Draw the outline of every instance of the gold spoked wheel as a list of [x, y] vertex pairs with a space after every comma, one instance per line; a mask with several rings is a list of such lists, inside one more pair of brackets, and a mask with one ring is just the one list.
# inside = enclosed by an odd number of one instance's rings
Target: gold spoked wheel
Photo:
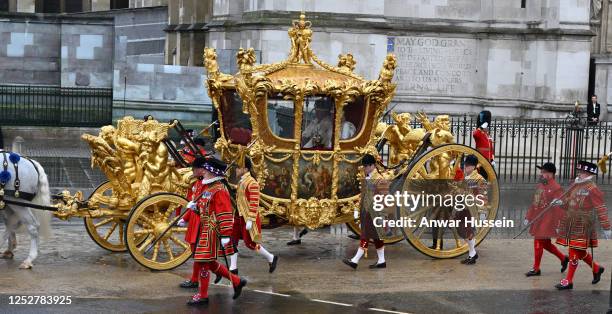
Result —
[[[127, 250], [124, 240], [124, 235], [125, 217], [99, 217], [97, 218], [85, 217], [84, 221], [87, 232], [94, 242], [104, 249], [114, 252], [123, 252]], [[104, 199], [112, 197], [112, 184], [108, 181], [101, 184], [95, 189], [90, 198]], [[99, 206], [103, 207], [105, 206], [102, 202]]]
[[[499, 202], [499, 187], [496, 173], [490, 163], [477, 151], [467, 146], [456, 144], [448, 144], [436, 148], [420, 156], [411, 164], [403, 186], [404, 191], [412, 190], [419, 194], [422, 189], [415, 190], [416, 182], [423, 182], [427, 185], [427, 181], [440, 176], [436, 166], [442, 162], [448, 162], [449, 169], [456, 169], [467, 155], [474, 155], [478, 158], [480, 170], [486, 174], [486, 182], [481, 186], [486, 198], [486, 204], [480, 207], [474, 206], [466, 208], [469, 212], [464, 214], [468, 214], [476, 220], [491, 220], [496, 218]], [[448, 221], [452, 219], [457, 219], [457, 211], [450, 207], [439, 206], [433, 207], [419, 206], [413, 212], [401, 207], [397, 209], [399, 217], [414, 219], [415, 223], [411, 226], [400, 228], [410, 244], [423, 254], [436, 258], [452, 258], [466, 253], [468, 249], [466, 240], [460, 235], [464, 229], [451, 226], [419, 226], [424, 217], [428, 221]], [[488, 226], [477, 227], [479, 223], [473, 230], [477, 245], [485, 238], [492, 228]], [[450, 179], [440, 184], [452, 184], [454, 171], [450, 174]], [[450, 188], [447, 191], [457, 191]]]
[[[184, 208], [188, 202], [184, 197], [171, 193], [157, 193], [141, 200], [132, 210], [128, 218], [125, 234], [125, 240], [129, 252], [138, 263], [152, 270], [169, 270], [179, 266], [189, 259], [192, 253], [189, 245], [184, 239], [187, 227], [174, 226], [164, 234], [163, 233], [176, 218], [176, 208]], [[142, 243], [138, 243], [136, 239], [142, 236], [147, 238]]]

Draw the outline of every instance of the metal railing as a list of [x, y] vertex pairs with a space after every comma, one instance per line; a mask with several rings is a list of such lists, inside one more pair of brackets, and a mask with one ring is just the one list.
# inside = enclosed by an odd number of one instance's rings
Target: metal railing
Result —
[[[567, 119], [549, 119], [493, 119], [489, 128], [489, 133], [494, 141], [494, 158], [499, 180], [506, 183], [536, 183], [538, 170], [535, 166], [551, 161], [557, 166], [557, 180], [564, 184], [575, 177], [575, 166], [578, 160], [584, 160], [596, 163], [605, 154], [612, 151], [612, 123], [604, 122], [591, 126], [587, 126], [583, 123], [578, 125]], [[467, 115], [450, 117], [452, 133], [455, 135], [457, 143], [475, 147], [475, 143], [472, 134], [477, 126], [477, 118]], [[611, 172], [597, 175], [597, 183], [610, 184], [612, 180]], [[421, 127], [420, 123], [413, 121], [411, 127]], [[385, 122], [392, 123], [391, 117], [385, 117]], [[612, 161], [608, 161], [608, 169], [611, 169]]]
[[11, 85], [0, 85], [0, 125], [33, 126], [58, 126], [81, 127], [94, 127], [111, 124], [112, 120], [112, 89], [100, 88], [70, 88], [55, 86], [33, 86]]

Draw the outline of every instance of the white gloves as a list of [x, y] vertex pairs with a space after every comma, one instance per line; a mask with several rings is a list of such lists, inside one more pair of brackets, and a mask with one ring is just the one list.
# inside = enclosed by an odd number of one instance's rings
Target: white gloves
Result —
[[555, 206], [559, 206], [563, 204], [563, 201], [560, 199], [554, 199], [551, 203], [551, 205]]
[[246, 228], [247, 230], [251, 230], [252, 228], [253, 223], [251, 222], [253, 221], [249, 220], [247, 221], [246, 222]]
[[524, 219], [523, 224], [525, 226], [527, 226], [529, 224], [529, 220], [528, 219]]
[[612, 237], [612, 230], [604, 230], [603, 233], [604, 233], [604, 237], [607, 239], [611, 239]]
[[355, 210], [354, 213], [354, 219], [359, 219], [359, 211]]
[[184, 227], [186, 226], [186, 222], [182, 219], [180, 219], [177, 224], [179, 227]]
[[230, 242], [230, 238], [226, 237], [222, 238], [221, 239], [221, 243], [223, 247], [224, 245], [224, 247]]
[[496, 166], [496, 162], [493, 160], [492, 159], [491, 164], [494, 168]]
[[190, 201], [186, 206], [186, 208], [192, 209], [192, 210], [196, 208], [196, 203], [192, 201]]

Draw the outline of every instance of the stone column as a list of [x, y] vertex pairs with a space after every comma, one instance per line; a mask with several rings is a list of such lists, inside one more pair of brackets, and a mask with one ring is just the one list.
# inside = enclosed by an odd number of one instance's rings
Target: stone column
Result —
[[91, 11], [105, 11], [110, 10], [111, 6], [111, 0], [91, 0]]
[[35, 13], [35, 0], [17, 0], [17, 12], [30, 13]]

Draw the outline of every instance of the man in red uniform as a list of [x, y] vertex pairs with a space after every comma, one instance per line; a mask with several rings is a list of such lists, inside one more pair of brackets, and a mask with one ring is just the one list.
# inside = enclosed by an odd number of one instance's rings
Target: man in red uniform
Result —
[[384, 254], [384, 240], [381, 236], [385, 234], [383, 228], [379, 228], [374, 225], [373, 219], [380, 215], [373, 208], [373, 196], [377, 194], [388, 194], [389, 190], [388, 182], [378, 171], [376, 167], [376, 158], [370, 154], [366, 154], [362, 159], [362, 163], [365, 174], [365, 179], [361, 186], [362, 188], [360, 210], [359, 212], [355, 211], [355, 219], [360, 218], [361, 226], [361, 232], [360, 245], [355, 255], [352, 259], [344, 258], [343, 263], [356, 270], [359, 261], [363, 256], [367, 250], [370, 240], [372, 240], [377, 251], [378, 260], [368, 268], [372, 269], [386, 268], [386, 262]]
[[478, 127], [473, 132], [473, 137], [475, 141], [477, 151], [481, 153], [493, 166], [495, 166], [494, 159], [494, 152], [493, 141], [489, 134], [488, 128], [491, 119], [489, 111], [484, 111], [480, 113], [478, 120]]
[[592, 255], [587, 252], [588, 247], [597, 247], [598, 243], [595, 225], [595, 217], [596, 215], [607, 239], [611, 237], [611, 226], [608, 218], [607, 211], [602, 192], [594, 182], [594, 178], [597, 173], [597, 166], [591, 162], [581, 161], [577, 165], [578, 175], [566, 194], [560, 199], [553, 201], [554, 204], [561, 206], [567, 211], [565, 219], [561, 222], [557, 244], [569, 247], [569, 269], [566, 278], [562, 279], [555, 287], [560, 290], [573, 289], [573, 278], [578, 266], [579, 261], [582, 260], [592, 268], [593, 276], [592, 285], [600, 281], [604, 268], [595, 262]]
[[243, 287], [247, 284], [247, 280], [229, 272], [228, 268], [217, 262], [217, 257], [233, 254], [233, 248], [230, 244], [230, 237], [232, 233], [233, 220], [230, 196], [224, 182], [226, 166], [223, 162], [215, 158], [209, 158], [202, 161], [204, 170], [202, 184], [206, 186], [202, 192], [202, 196], [196, 203], [192, 202], [188, 203], [189, 208], [198, 211], [201, 220], [199, 237], [196, 243], [194, 258], [195, 262], [200, 264], [199, 292], [188, 301], [189, 305], [208, 304], [209, 271], [221, 276], [230, 280], [234, 289], [233, 299], [239, 298]]
[[[261, 219], [259, 213], [259, 194], [260, 188], [258, 183], [251, 173], [252, 168], [252, 164], [249, 158], [245, 157], [242, 165], [239, 164], [236, 169], [236, 176], [240, 178], [238, 185], [236, 196], [237, 209], [234, 215], [234, 221], [232, 238], [232, 242], [236, 251], [230, 258], [230, 273], [238, 274], [237, 262], [238, 258], [238, 254], [237, 249], [240, 239], [242, 239], [246, 247], [257, 252], [265, 258], [269, 265], [269, 273], [273, 273], [276, 268], [278, 260], [278, 256], [273, 255], [266, 250], [261, 244]], [[219, 276], [215, 280], [215, 284], [222, 279]]]
[[[200, 222], [200, 216], [191, 210], [189, 210], [177, 224], [182, 227], [187, 225], [187, 230], [185, 236], [185, 240], [190, 244], [192, 252], [195, 252], [196, 241], [197, 241]], [[188, 192], [187, 197], [188, 201], [193, 201], [197, 196], [201, 194], [206, 187], [202, 182], [204, 173], [204, 158], [197, 158], [192, 164], [193, 177], [197, 178], [192, 187]], [[200, 275], [201, 267], [201, 263], [194, 262], [191, 279], [181, 283], [179, 287], [186, 288], [194, 288], [198, 286], [198, 279]]]
[[528, 277], [541, 275], [540, 265], [544, 249], [556, 256], [561, 262], [561, 273], [565, 271], [568, 265], [569, 259], [552, 243], [551, 238], [558, 236], [557, 230], [560, 220], [563, 219], [564, 213], [560, 207], [556, 206], [548, 208], [549, 204], [554, 200], [560, 198], [563, 194], [563, 189], [555, 180], [556, 166], [552, 163], [548, 162], [540, 166], [536, 166], [540, 171], [540, 177], [532, 203], [526, 215], [524, 223], [526, 226], [531, 222], [530, 233], [534, 238], [534, 261], [533, 268], [525, 274]]

